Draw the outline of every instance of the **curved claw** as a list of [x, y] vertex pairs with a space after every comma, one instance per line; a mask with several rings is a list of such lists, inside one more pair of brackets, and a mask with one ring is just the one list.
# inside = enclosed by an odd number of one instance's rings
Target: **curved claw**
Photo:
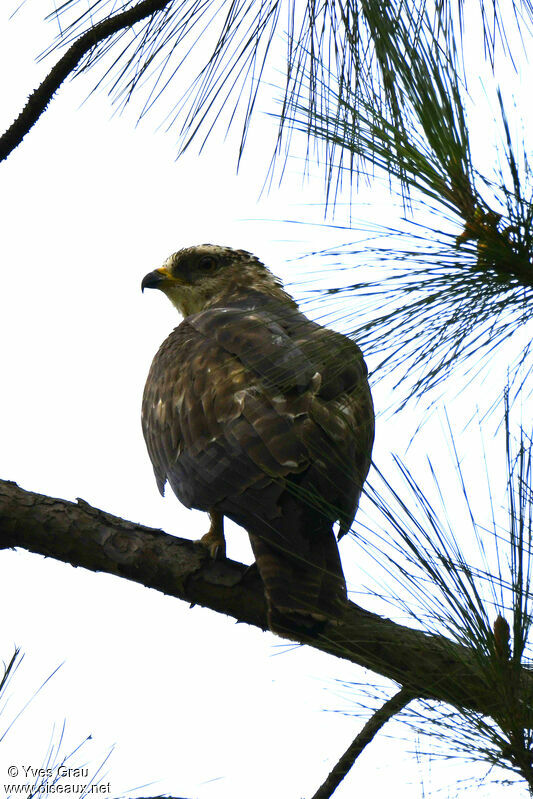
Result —
[[216, 512], [210, 512], [211, 525], [209, 531], [196, 542], [206, 549], [211, 557], [215, 559], [225, 558], [226, 554], [226, 546], [223, 527], [223, 515]]

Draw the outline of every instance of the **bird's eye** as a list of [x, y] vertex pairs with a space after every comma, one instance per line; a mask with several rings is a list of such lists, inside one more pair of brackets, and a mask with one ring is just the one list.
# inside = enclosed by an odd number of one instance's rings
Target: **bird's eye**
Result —
[[201, 258], [199, 264], [202, 269], [206, 271], [212, 270], [216, 265], [216, 259], [212, 256], [206, 255]]

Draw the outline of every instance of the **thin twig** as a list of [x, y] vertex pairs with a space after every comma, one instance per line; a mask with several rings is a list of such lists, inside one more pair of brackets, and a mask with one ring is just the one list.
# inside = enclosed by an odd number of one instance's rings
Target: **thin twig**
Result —
[[25, 106], [19, 115], [8, 129], [0, 138], [0, 162], [6, 159], [20, 143], [46, 109], [53, 96], [63, 82], [74, 70], [84, 56], [101, 42], [119, 31], [132, 25], [161, 10], [170, 4], [173, 0], [144, 0], [131, 9], [107, 18], [82, 34], [71, 46], [52, 69], [40, 85], [31, 93]]
[[414, 698], [413, 693], [402, 687], [397, 693], [384, 703], [367, 722], [346, 751], [341, 757], [324, 782], [311, 799], [329, 799], [352, 767], [356, 759], [388, 720], [399, 712]]

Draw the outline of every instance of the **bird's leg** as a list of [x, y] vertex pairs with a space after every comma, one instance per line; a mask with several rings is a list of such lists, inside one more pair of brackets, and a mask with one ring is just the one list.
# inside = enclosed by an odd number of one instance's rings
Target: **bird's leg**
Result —
[[226, 546], [223, 527], [224, 523], [224, 517], [222, 513], [213, 511], [209, 513], [211, 523], [209, 531], [197, 542], [207, 549], [212, 558], [216, 558], [225, 557], [226, 551]]

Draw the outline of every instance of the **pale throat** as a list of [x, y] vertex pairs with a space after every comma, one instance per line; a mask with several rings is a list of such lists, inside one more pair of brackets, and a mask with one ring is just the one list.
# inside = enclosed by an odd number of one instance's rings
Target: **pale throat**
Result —
[[186, 317], [204, 310], [208, 302], [208, 297], [206, 297], [205, 292], [201, 291], [198, 286], [172, 286], [165, 289], [164, 292], [174, 306], [183, 317]]

